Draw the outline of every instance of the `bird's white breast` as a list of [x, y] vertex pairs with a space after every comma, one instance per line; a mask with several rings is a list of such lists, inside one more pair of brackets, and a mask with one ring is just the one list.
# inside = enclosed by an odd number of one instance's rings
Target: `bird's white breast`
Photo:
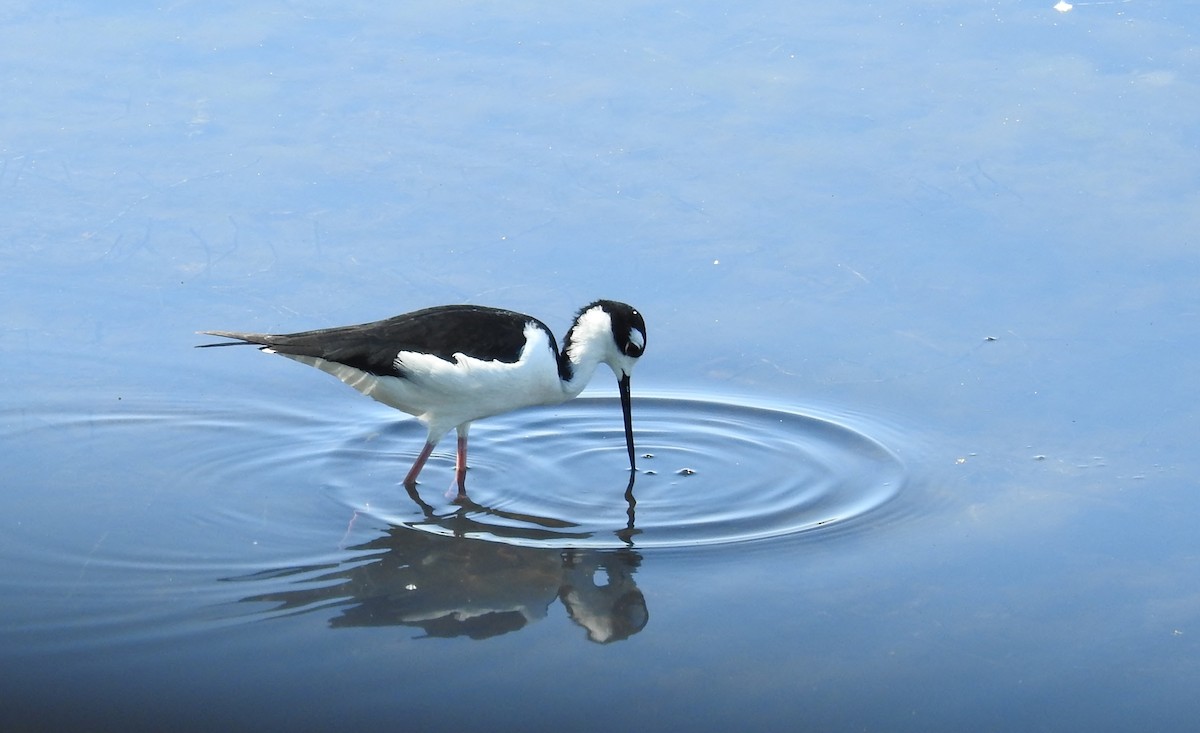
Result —
[[459, 424], [528, 406], [562, 402], [569, 396], [562, 388], [555, 354], [547, 333], [531, 323], [524, 331], [526, 343], [516, 362], [477, 359], [457, 352], [452, 362], [427, 353], [404, 351], [397, 353], [395, 364], [404, 377], [380, 376], [349, 366], [316, 357], [285, 355], [330, 373], [362, 393], [390, 406], [418, 417], [429, 426], [431, 435], [435, 439]]

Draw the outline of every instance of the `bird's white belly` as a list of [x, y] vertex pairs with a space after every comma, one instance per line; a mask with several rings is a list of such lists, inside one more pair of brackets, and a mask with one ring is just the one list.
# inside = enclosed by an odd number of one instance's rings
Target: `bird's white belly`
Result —
[[526, 330], [527, 344], [516, 362], [486, 361], [458, 354], [452, 362], [427, 354], [416, 352], [400, 352], [395, 361], [405, 377], [381, 376], [342, 364], [311, 356], [284, 355], [329, 373], [364, 394], [380, 402], [417, 417], [427, 424], [435, 440], [450, 429], [464, 423], [527, 406], [560, 403], [568, 397], [559, 378], [557, 364], [544, 332], [536, 328]]

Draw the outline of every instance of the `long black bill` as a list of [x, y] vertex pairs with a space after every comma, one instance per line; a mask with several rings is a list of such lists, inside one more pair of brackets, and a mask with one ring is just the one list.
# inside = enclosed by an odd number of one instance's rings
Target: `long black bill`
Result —
[[627, 445], [631, 471], [636, 471], [631, 411], [630, 375], [624, 374], [618, 381], [622, 410], [623, 414], [626, 440]]

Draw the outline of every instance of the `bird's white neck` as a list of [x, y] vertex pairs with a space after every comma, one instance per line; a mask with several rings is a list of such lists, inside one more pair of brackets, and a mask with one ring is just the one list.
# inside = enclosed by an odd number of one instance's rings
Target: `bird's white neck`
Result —
[[597, 367], [602, 363], [610, 362], [617, 349], [613, 337], [611, 317], [602, 308], [594, 307], [581, 313], [568, 333], [564, 343], [563, 362], [561, 370], [563, 389], [568, 399], [578, 396], [591, 380]]

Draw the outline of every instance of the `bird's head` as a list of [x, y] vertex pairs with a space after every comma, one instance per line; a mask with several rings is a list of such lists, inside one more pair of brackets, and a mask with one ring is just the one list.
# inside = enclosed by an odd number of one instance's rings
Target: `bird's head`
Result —
[[634, 366], [643, 354], [646, 346], [646, 326], [642, 315], [634, 308], [624, 303], [608, 300], [599, 300], [581, 310], [569, 336], [598, 346], [600, 359], [612, 369], [618, 381], [629, 458], [631, 471], [635, 469], [635, 454], [632, 431], [630, 377]]
[[604, 360], [614, 372], [618, 379], [629, 378], [633, 368], [644, 352], [646, 345], [646, 327], [642, 315], [635, 309], [623, 303], [612, 301], [599, 301], [597, 304], [608, 318], [612, 343]]

